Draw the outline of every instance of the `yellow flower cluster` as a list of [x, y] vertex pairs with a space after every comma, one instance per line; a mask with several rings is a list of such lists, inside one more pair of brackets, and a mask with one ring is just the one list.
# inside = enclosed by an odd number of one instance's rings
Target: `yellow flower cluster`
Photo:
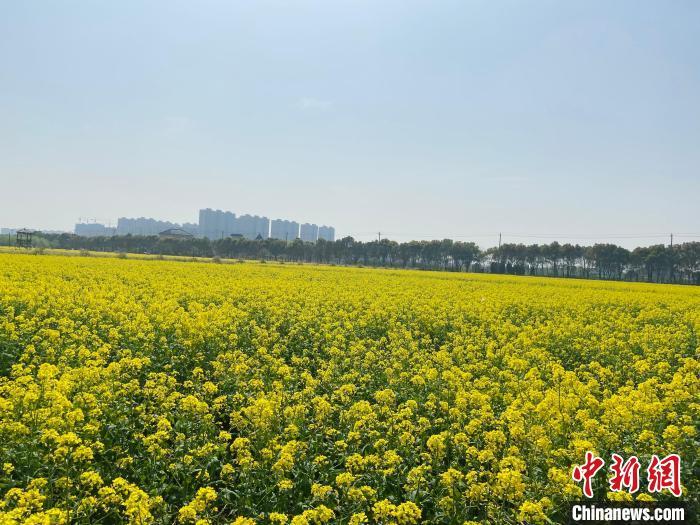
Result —
[[[564, 521], [566, 503], [582, 497], [570, 474], [588, 449], [603, 457], [637, 455], [643, 464], [652, 455], [680, 454], [684, 494], [697, 498], [700, 482], [691, 469], [698, 463], [700, 290], [689, 287], [495, 276], [249, 263], [237, 265], [0, 254], [0, 523], [283, 524], [553, 523]], [[593, 481], [597, 496], [607, 497], [607, 479], [603, 473]], [[632, 498], [652, 499], [643, 489]]]

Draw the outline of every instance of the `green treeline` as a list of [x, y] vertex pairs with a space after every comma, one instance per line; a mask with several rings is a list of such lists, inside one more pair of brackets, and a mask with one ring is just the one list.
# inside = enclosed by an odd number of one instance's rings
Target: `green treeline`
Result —
[[361, 242], [348, 237], [332, 242], [321, 240], [315, 243], [306, 243], [298, 239], [291, 242], [273, 239], [251, 240], [240, 238], [229, 238], [214, 240], [194, 238], [176, 239], [151, 236], [81, 237], [69, 234], [40, 234], [33, 239], [36, 246], [65, 249], [188, 256], [249, 259], [381, 267], [500, 273], [505, 274], [588, 278], [669, 283], [700, 284], [700, 242], [689, 242], [671, 246], [658, 245], [630, 250], [611, 244], [596, 244], [592, 246], [553, 243], [540, 245], [504, 244], [499, 248], [481, 250], [475, 243], [449, 240], [415, 241], [400, 243], [386, 239], [379, 241]]

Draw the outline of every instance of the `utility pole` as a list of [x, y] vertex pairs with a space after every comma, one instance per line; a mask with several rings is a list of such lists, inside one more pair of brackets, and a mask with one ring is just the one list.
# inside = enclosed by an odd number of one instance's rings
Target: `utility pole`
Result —
[[498, 247], [500, 251], [501, 245], [502, 234], [499, 231], [499, 236]]
[[378, 242], [381, 242], [381, 232], [378, 232]]
[[673, 233], [671, 233], [670, 236], [670, 248], [673, 248]]

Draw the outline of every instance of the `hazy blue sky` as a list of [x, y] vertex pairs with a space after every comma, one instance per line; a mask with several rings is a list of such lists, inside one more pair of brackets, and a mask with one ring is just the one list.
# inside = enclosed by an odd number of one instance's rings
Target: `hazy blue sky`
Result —
[[[379, 230], [396, 239], [450, 237], [494, 244], [492, 233], [643, 234], [659, 232], [700, 233], [700, 1], [358, 1], [338, 2], [88, 1], [38, 2], [22, 0], [0, 2], [0, 226], [70, 229], [79, 216], [114, 222], [118, 216], [149, 216], [177, 221], [194, 221], [201, 206], [335, 225], [338, 234], [369, 238]], [[660, 241], [649, 237], [623, 241], [627, 245]], [[537, 241], [505, 235], [504, 240]]]

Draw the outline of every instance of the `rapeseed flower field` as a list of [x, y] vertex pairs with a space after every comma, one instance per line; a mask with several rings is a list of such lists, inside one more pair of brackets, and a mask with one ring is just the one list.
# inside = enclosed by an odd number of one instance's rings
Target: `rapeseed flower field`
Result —
[[[0, 254], [0, 523], [276, 524], [561, 523], [567, 502], [581, 499], [581, 487], [570, 474], [588, 450], [607, 458], [613, 453], [638, 456], [644, 464], [652, 455], [680, 454], [684, 498], [698, 498], [698, 465], [700, 289], [688, 287], [479, 275], [245, 263], [232, 265]], [[592, 483], [597, 497], [615, 499], [674, 499], [668, 494], [609, 492], [604, 474]]]

